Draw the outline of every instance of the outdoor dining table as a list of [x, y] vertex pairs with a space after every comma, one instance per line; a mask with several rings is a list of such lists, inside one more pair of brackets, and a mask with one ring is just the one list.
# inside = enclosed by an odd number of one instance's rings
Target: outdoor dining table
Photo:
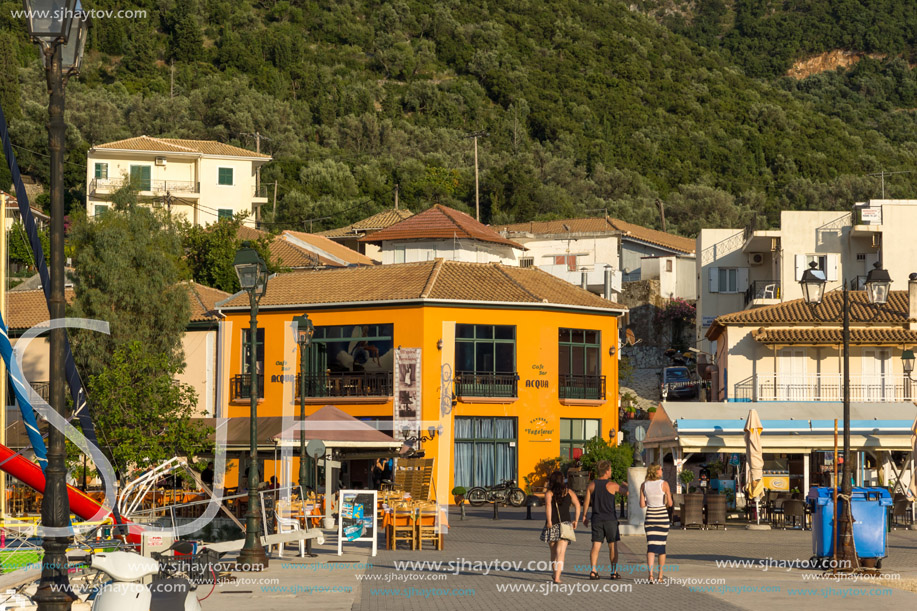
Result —
[[[390, 533], [390, 527], [414, 526], [415, 530], [422, 526], [434, 526], [436, 522], [436, 517], [428, 513], [424, 515], [421, 514], [422, 509], [430, 507], [430, 503], [410, 503], [408, 509], [410, 509], [410, 515], [400, 514], [396, 516], [394, 507], [383, 505], [382, 512], [382, 527], [386, 535], [386, 549], [393, 549], [393, 542]], [[445, 509], [440, 509], [439, 515], [440, 527], [448, 527], [448, 515]], [[440, 530], [440, 551], [443, 546], [443, 535]]]

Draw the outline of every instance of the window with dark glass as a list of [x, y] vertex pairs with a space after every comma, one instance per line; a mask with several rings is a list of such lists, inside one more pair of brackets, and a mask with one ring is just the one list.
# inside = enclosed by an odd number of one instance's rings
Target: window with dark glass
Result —
[[327, 326], [317, 326], [310, 344], [306, 352], [306, 395], [312, 397], [337, 396], [392, 396], [394, 360], [393, 325], [389, 323]]
[[[242, 373], [232, 377], [232, 399], [247, 399], [251, 397], [250, 389], [251, 385], [251, 360], [250, 329], [242, 329], [241, 337]], [[258, 398], [264, 398], [264, 328], [258, 328], [255, 337], [255, 347], [256, 371], [258, 386]]]
[[560, 418], [560, 456], [568, 459], [572, 458], [573, 449], [583, 449], [586, 442], [600, 435], [601, 423], [600, 419], [574, 419]]
[[605, 399], [605, 377], [601, 375], [601, 332], [596, 330], [561, 328], [559, 332], [559, 348], [558, 365], [560, 398]]
[[227, 219], [232, 221], [233, 215], [233, 209], [218, 209], [218, 220]]
[[516, 481], [517, 477], [517, 427], [515, 418], [487, 417], [455, 417], [455, 468], [454, 477], [455, 485], [470, 488], [476, 486], [491, 486], [506, 480]]
[[456, 382], [456, 394], [462, 396], [503, 397], [516, 397], [516, 327], [511, 325], [490, 325], [456, 324], [456, 349], [455, 360]]

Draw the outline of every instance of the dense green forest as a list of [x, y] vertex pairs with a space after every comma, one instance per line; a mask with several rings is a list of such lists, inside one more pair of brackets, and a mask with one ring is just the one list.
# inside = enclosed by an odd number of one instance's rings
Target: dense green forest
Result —
[[[669, 229], [693, 236], [703, 226], [740, 226], [757, 217], [758, 226], [776, 222], [780, 209], [839, 209], [880, 193], [876, 171], [910, 171], [917, 156], [917, 74], [910, 66], [917, 21], [904, 0], [867, 2], [648, 1], [634, 4], [610, 0], [373, 1], [369, 0], [134, 0], [85, 0], [87, 9], [146, 9], [146, 19], [98, 19], [93, 23], [83, 73], [67, 85], [68, 204], [79, 208], [85, 193], [85, 152], [92, 145], [137, 135], [216, 139], [254, 149], [253, 132], [263, 133], [262, 148], [276, 159], [261, 173], [264, 184], [280, 184], [276, 218], [266, 213], [270, 228], [324, 229], [348, 223], [392, 205], [397, 183], [402, 205], [416, 211], [438, 202], [470, 211], [474, 205], [473, 131], [487, 132], [479, 141], [482, 220], [493, 222], [603, 213], [658, 227], [657, 199], [664, 202]], [[46, 90], [38, 56], [9, 12], [22, 4], [3, 0], [0, 12], [0, 95], [23, 171], [47, 183]], [[833, 48], [881, 54], [846, 71], [824, 73], [799, 81], [783, 76], [793, 60]], [[917, 197], [917, 173], [892, 175], [885, 183], [888, 197]]]

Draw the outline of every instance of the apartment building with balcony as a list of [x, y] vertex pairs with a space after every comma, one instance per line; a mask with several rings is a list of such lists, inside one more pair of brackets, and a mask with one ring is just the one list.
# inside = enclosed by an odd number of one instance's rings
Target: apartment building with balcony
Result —
[[[540, 460], [567, 454], [596, 435], [617, 440], [617, 373], [618, 319], [627, 309], [540, 271], [495, 263], [475, 263], [437, 259], [431, 261], [280, 274], [271, 277], [259, 306], [255, 372], [249, 371], [249, 296], [238, 293], [218, 306], [226, 327], [230, 327], [222, 386], [229, 392], [217, 415], [235, 420], [249, 417], [251, 375], [258, 375], [259, 420], [299, 417], [301, 368], [304, 363], [307, 416], [329, 404], [401, 441], [432, 427], [435, 433], [420, 443], [427, 456], [448, 465], [448, 487], [438, 486], [441, 501], [454, 486], [491, 485], [506, 479], [523, 480]], [[267, 439], [260, 452], [266, 479], [275, 473], [281, 481], [298, 471], [298, 456], [284, 464], [273, 461], [274, 446]], [[315, 328], [303, 361], [289, 326], [293, 317], [307, 313]], [[340, 477], [345, 483], [368, 482], [369, 461], [351, 463]], [[239, 471], [232, 468], [227, 476], [232, 480]]]
[[623, 291], [623, 282], [654, 278], [659, 278], [661, 296], [668, 298], [695, 299], [694, 272], [694, 240], [648, 228], [606, 216], [548, 221], [536, 221], [494, 226], [502, 235], [525, 246], [526, 251], [520, 260], [520, 266], [534, 266], [571, 283], [586, 287], [594, 293], [605, 294], [606, 274], [610, 274], [607, 280], [613, 297]]
[[104, 213], [110, 206], [112, 194], [127, 184], [134, 183], [139, 190], [139, 198], [143, 202], [168, 208], [173, 215], [181, 215], [194, 225], [206, 225], [241, 212], [249, 213], [244, 224], [254, 227], [260, 218], [259, 207], [269, 200], [256, 191], [257, 169], [271, 160], [271, 156], [214, 141], [157, 138], [144, 136], [93, 146], [87, 154], [87, 214], [91, 217]]
[[[892, 289], [905, 290], [913, 261], [917, 260], [917, 244], [909, 233], [917, 221], [917, 200], [870, 200], [855, 205], [851, 211], [782, 211], [779, 228], [763, 230], [750, 226], [743, 229], [703, 229], [697, 239], [696, 281], [699, 299], [696, 322], [696, 339], [702, 347], [706, 332], [718, 316], [801, 298], [802, 292], [799, 283], [803, 272], [813, 263], [827, 275], [827, 292], [846, 284], [853, 289], [862, 289], [866, 275], [878, 261], [888, 270], [893, 280]], [[712, 352], [714, 347], [708, 343], [704, 350]]]

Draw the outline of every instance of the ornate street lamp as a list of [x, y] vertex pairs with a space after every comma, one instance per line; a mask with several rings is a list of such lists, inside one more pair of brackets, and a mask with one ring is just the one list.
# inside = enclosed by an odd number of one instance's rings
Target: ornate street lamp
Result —
[[[850, 379], [849, 375], [850, 327], [850, 314], [849, 293], [847, 284], [842, 282], [842, 331], [843, 353], [843, 460], [841, 493], [836, 511], [838, 516], [835, 543], [838, 559], [842, 561], [841, 566], [854, 567], [858, 566], [853, 533], [853, 520], [849, 501], [852, 490], [850, 467]], [[881, 306], [887, 303], [891, 281], [888, 272], [877, 263], [867, 276], [865, 289], [870, 305]], [[817, 264], [813, 262], [800, 279], [805, 301], [813, 310], [822, 302], [826, 281], [826, 277], [823, 271], [817, 269]], [[841, 539], [841, 545], [837, 545], [837, 539]]]
[[[49, 96], [49, 133], [51, 221], [50, 236], [50, 288], [49, 313], [52, 320], [63, 319], [65, 315], [64, 282], [65, 255], [63, 162], [64, 158], [64, 89], [66, 78], [79, 72], [89, 22], [83, 17], [78, 0], [23, 0], [30, 39], [39, 45], [44, 59]], [[70, 537], [44, 536], [42, 546], [44, 551], [40, 584], [33, 598], [40, 611], [54, 611], [70, 609], [74, 597], [69, 586], [65, 553]], [[58, 429], [50, 427], [48, 439], [48, 463], [45, 474], [46, 485], [42, 503], [42, 526], [54, 528], [69, 528], [69, 502], [67, 494], [64, 437]], [[50, 330], [50, 405], [58, 414], [65, 415], [65, 367], [66, 341], [65, 328]]]
[[248, 475], [248, 506], [246, 514], [246, 538], [238, 560], [240, 570], [259, 571], [268, 567], [268, 559], [264, 549], [260, 542], [261, 518], [257, 495], [258, 483], [257, 411], [258, 391], [257, 349], [257, 323], [258, 305], [266, 290], [268, 279], [268, 270], [266, 264], [255, 249], [251, 248], [248, 242], [243, 242], [243, 248], [236, 254], [233, 264], [241, 286], [249, 295], [251, 313], [249, 339], [250, 411], [250, 449]]
[[[314, 333], [314, 326], [308, 315], [304, 314], [293, 318], [295, 339], [300, 349], [300, 420], [304, 423], [305, 417], [306, 373], [307, 354], [306, 352]], [[301, 493], [305, 492], [307, 480], [306, 457], [306, 441], [305, 428], [303, 424], [300, 433], [300, 462], [299, 477]]]
[[902, 362], [903, 370], [906, 376], [910, 379], [912, 374], [914, 370], [915, 362], [915, 355], [912, 349], [907, 349], [902, 352], [901, 358]]

